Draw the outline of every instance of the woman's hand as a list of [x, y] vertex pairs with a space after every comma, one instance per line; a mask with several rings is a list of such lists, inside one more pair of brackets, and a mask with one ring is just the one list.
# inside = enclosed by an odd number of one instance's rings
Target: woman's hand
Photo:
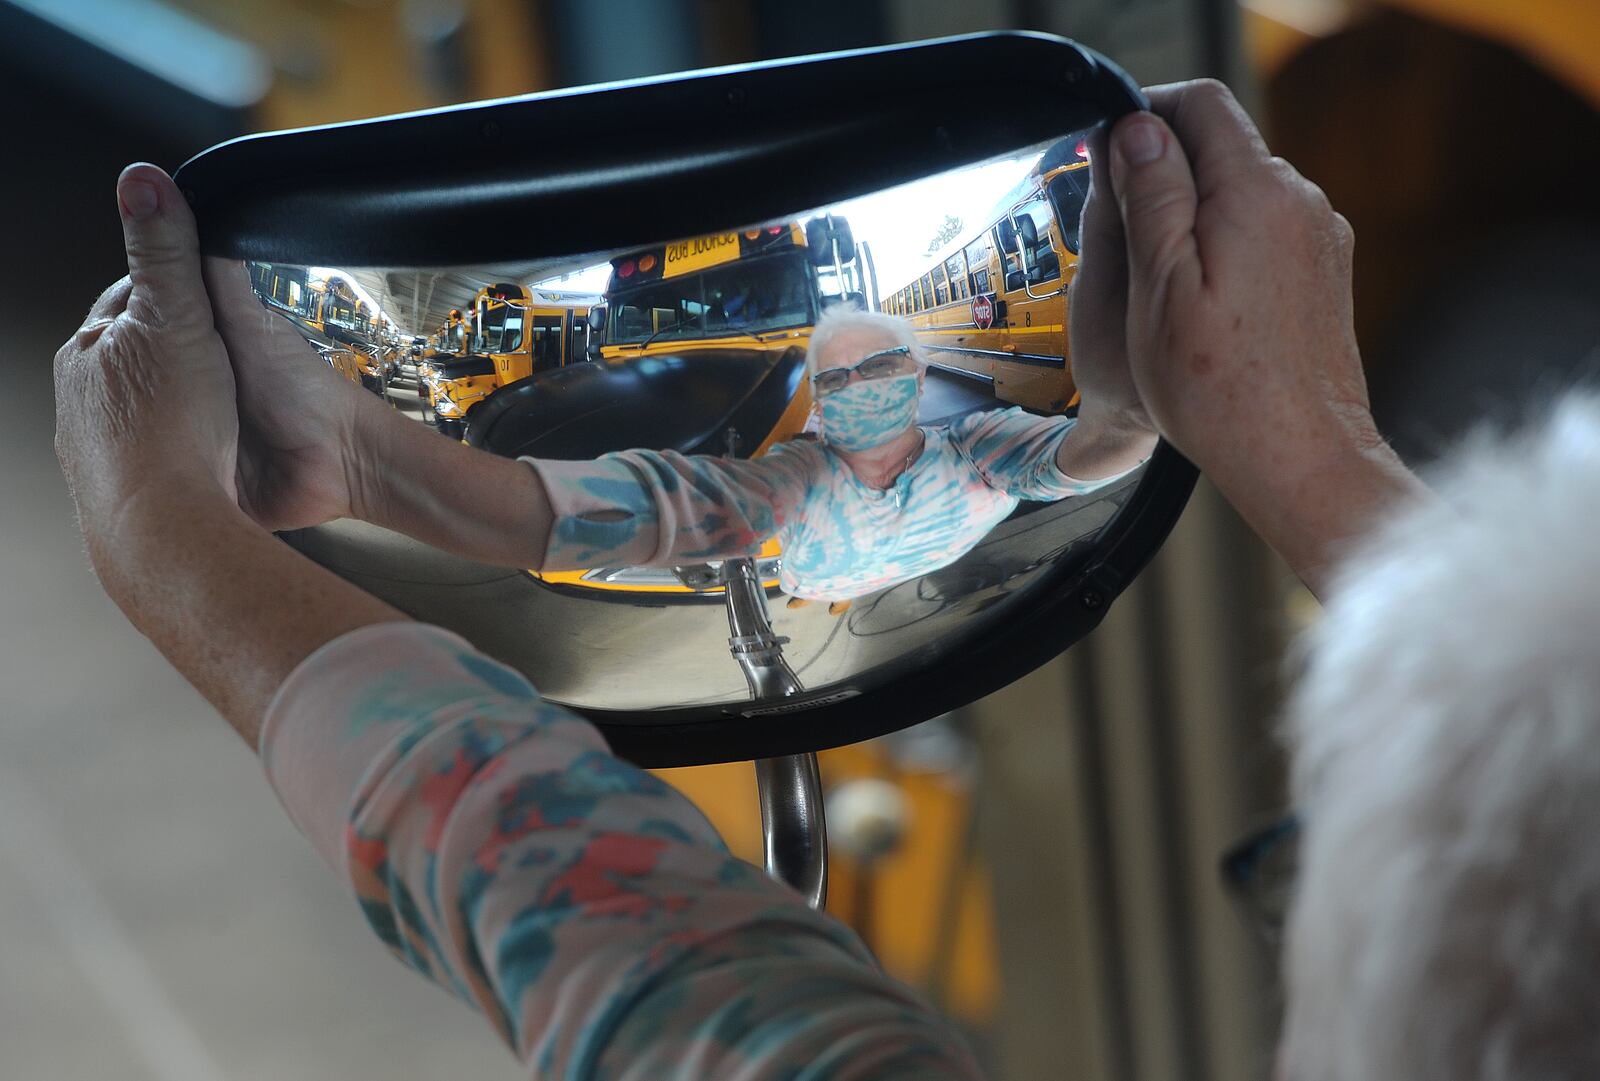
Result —
[[1089, 348], [1121, 365], [1161, 435], [1190, 457], [1315, 590], [1342, 540], [1361, 532], [1382, 505], [1423, 489], [1385, 445], [1372, 420], [1353, 326], [1351, 292], [1353, 232], [1317, 187], [1268, 152], [1254, 125], [1222, 84], [1202, 81], [1149, 91], [1155, 114], [1131, 113], [1114, 126], [1107, 150], [1094, 154], [1095, 178], [1083, 226], [1085, 263], [1073, 296], [1074, 351]]
[[217, 327], [231, 359], [238, 396], [239, 423], [238, 488], [241, 507], [269, 531], [300, 528], [342, 517], [362, 517], [363, 505], [374, 498], [361, 442], [369, 426], [404, 422], [394, 411], [334, 371], [290, 321], [266, 308], [252, 291], [244, 265], [236, 261], [207, 256], [203, 272]]
[[1126, 116], [1114, 129], [1108, 165], [1118, 213], [1098, 217], [1096, 239], [1115, 246], [1114, 227], [1121, 223], [1127, 285], [1126, 339], [1131, 375], [1147, 408], [1167, 437], [1208, 472], [1245, 467], [1304, 443], [1306, 435], [1378, 445], [1353, 326], [1351, 283], [1354, 236], [1348, 222], [1332, 209], [1322, 191], [1282, 160], [1271, 157], [1257, 130], [1225, 86], [1203, 81], [1151, 91], [1157, 114]]
[[193, 216], [168, 177], [151, 165], [134, 165], [125, 170], [117, 186], [130, 274], [107, 289], [92, 307], [82, 327], [59, 349], [55, 362], [57, 417], [56, 449], [94, 556], [99, 541], [113, 535], [130, 501], [152, 492], [188, 491], [200, 496], [237, 500], [236, 473], [238, 430], [233, 373], [203, 286]]
[[88, 550], [104, 588], [132, 622], [229, 720], [252, 747], [265, 705], [294, 666], [317, 647], [356, 626], [404, 618], [399, 613], [305, 559], [260, 527], [241, 510], [240, 432], [234, 374], [204, 286], [193, 215], [168, 177], [151, 165], [127, 168], [117, 185], [130, 273], [98, 299], [84, 324], [56, 355], [57, 453], [74, 497]]

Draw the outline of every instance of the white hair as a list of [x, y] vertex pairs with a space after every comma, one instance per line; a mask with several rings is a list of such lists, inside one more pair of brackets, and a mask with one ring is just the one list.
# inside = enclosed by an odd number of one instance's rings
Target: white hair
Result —
[[820, 353], [827, 343], [839, 334], [854, 331], [865, 331], [877, 333], [911, 349], [910, 354], [921, 368], [927, 365], [926, 352], [917, 338], [913, 326], [906, 320], [890, 313], [866, 311], [850, 303], [838, 303], [826, 310], [817, 321], [810, 337], [806, 357], [807, 370], [810, 375], [817, 372]]
[[1442, 498], [1381, 528], [1345, 566], [1319, 626], [1307, 637], [1307, 668], [1288, 709], [1295, 799], [1304, 821], [1300, 874], [1286, 942], [1287, 1016], [1282, 1056], [1289, 1081], [1571, 1081], [1600, 1077], [1600, 399], [1575, 395], [1560, 405], [1540, 429], [1508, 440], [1479, 435], [1464, 448], [1433, 485]]

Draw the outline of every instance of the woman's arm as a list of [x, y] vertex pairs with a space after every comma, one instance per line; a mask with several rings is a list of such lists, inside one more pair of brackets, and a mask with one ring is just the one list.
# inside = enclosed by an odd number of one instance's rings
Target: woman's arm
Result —
[[169, 179], [153, 166], [134, 166], [118, 185], [131, 274], [106, 292], [56, 357], [57, 451], [75, 500], [89, 556], [105, 588], [130, 619], [254, 748], [257, 727], [270, 697], [296, 664], [322, 644], [357, 626], [405, 618], [400, 613], [299, 556], [251, 520], [240, 507], [237, 417], [232, 373], [202, 285], [192, 215]]
[[1076, 479], [1090, 481], [1119, 476], [1128, 472], [1149, 458], [1154, 450], [1158, 437], [1146, 419], [1138, 413], [1104, 407], [1097, 401], [1086, 397], [1082, 402], [1076, 422], [1058, 447], [1055, 460], [1061, 472]]
[[543, 489], [527, 467], [451, 440], [401, 414], [332, 371], [288, 319], [265, 308], [253, 292], [242, 264], [210, 257], [204, 261], [204, 280], [216, 328], [231, 360], [241, 419], [237, 475], [240, 503], [253, 519], [270, 530], [296, 529], [346, 516], [372, 522], [479, 562], [528, 568], [540, 567], [551, 518]]
[[408, 963], [482, 1010], [532, 1073], [593, 1078], [735, 1076], [770, 1081], [816, 1070], [841, 1080], [975, 1078], [978, 1070], [955, 1032], [912, 993], [884, 975], [853, 933], [753, 867], [732, 858], [698, 810], [663, 782], [611, 756], [595, 727], [541, 700], [525, 680], [436, 628], [423, 628], [290, 550], [240, 508], [234, 378], [202, 289], [192, 218], [171, 181], [151, 167], [135, 167], [120, 184], [131, 276], [108, 291], [57, 357], [57, 447], [92, 560], [108, 591], [137, 626], [261, 753], [289, 814], [356, 892], [374, 931]]
[[628, 450], [585, 461], [522, 460], [547, 495], [551, 517], [543, 570], [573, 570], [604, 566], [662, 566], [754, 555], [799, 507], [818, 466], [820, 451], [808, 444], [781, 445], [759, 460], [737, 460], [664, 451]]

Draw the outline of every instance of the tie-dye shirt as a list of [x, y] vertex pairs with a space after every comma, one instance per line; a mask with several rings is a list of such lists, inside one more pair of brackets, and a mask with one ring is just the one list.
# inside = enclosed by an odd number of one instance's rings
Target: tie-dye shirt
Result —
[[915, 994], [885, 975], [854, 933], [754, 867], [733, 857], [699, 810], [666, 783], [612, 756], [594, 726], [542, 700], [524, 679], [446, 631], [414, 623], [389, 623], [350, 631], [307, 658], [280, 688], [264, 719], [260, 750], [269, 779], [294, 822], [331, 866], [350, 882], [370, 927], [403, 961], [483, 1013], [533, 1077], [590, 1081], [868, 1081], [976, 1079], [979, 1069], [957, 1034]]
[[526, 458], [540, 475], [555, 516], [542, 565], [545, 570], [680, 564], [757, 554], [766, 539], [777, 536], [782, 554], [780, 585], [793, 596], [837, 601], [860, 596], [944, 567], [971, 550], [1024, 499], [1050, 501], [1094, 491], [1121, 478], [1081, 481], [1066, 475], [1056, 466], [1056, 453], [1074, 422], [1064, 417], [1043, 418], [1010, 408], [974, 413], [950, 425], [924, 427], [925, 448], [888, 490], [870, 488], [826, 445], [802, 441], [779, 444], [759, 460], [739, 460], [642, 450], [622, 451], [579, 463]]

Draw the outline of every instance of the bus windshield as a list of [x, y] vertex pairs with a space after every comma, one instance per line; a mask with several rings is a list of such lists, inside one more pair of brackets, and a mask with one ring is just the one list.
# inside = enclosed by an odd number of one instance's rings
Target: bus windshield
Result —
[[525, 314], [523, 308], [507, 304], [491, 304], [483, 314], [481, 336], [476, 347], [477, 351], [493, 354], [507, 354], [517, 351], [522, 345]]
[[814, 290], [802, 252], [793, 252], [778, 256], [734, 262], [698, 273], [657, 281], [628, 290], [618, 290], [612, 295], [609, 345], [753, 334], [813, 324], [816, 318]]

